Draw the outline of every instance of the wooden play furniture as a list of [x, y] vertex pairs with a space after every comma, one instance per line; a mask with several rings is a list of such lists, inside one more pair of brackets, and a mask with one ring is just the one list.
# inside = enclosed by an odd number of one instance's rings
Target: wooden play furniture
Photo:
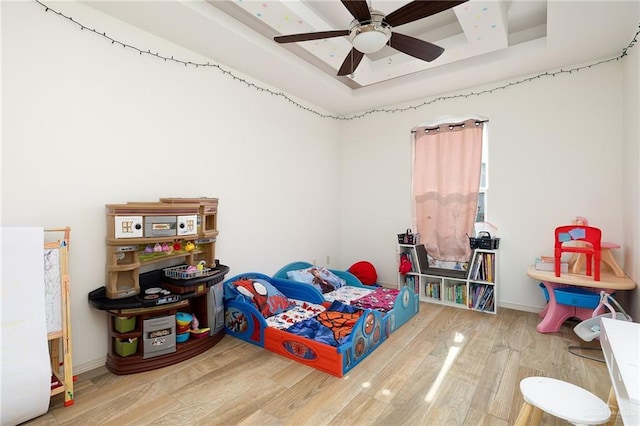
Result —
[[54, 242], [45, 242], [44, 246], [45, 252], [58, 252], [54, 257], [58, 260], [59, 276], [60, 280], [59, 287], [61, 308], [60, 329], [49, 331], [47, 335], [50, 354], [52, 377], [51, 396], [59, 394], [64, 392], [64, 407], [73, 405], [74, 399], [72, 357], [72, 343], [70, 309], [70, 283], [68, 265], [68, 255], [70, 239], [70, 227], [44, 230], [46, 234], [63, 233], [65, 237]]
[[565, 321], [569, 318], [574, 317], [584, 321], [593, 315], [593, 309], [567, 305], [557, 303], [557, 301], [554, 290], [560, 288], [573, 286], [582, 288], [592, 291], [597, 295], [602, 291], [610, 293], [614, 290], [632, 290], [637, 286], [632, 280], [627, 277], [617, 277], [613, 274], [608, 272], [601, 273], [601, 281], [595, 281], [589, 277], [582, 274], [562, 273], [560, 277], [556, 277], [554, 271], [537, 271], [533, 265], [527, 269], [527, 275], [536, 280], [536, 285], [541, 282], [547, 290], [548, 296], [548, 302], [546, 306], [538, 315], [544, 319], [537, 325], [536, 330], [541, 333], [557, 332]]
[[[586, 275], [592, 276], [592, 259], [593, 261], [593, 280], [600, 281], [601, 238], [601, 230], [597, 228], [583, 225], [568, 225], [555, 228], [555, 245], [554, 249], [555, 265], [555, 273], [556, 277], [560, 276], [561, 270], [561, 256], [563, 252], [576, 253], [586, 255], [587, 260], [586, 269]], [[581, 242], [577, 245], [565, 245], [564, 243], [574, 241]], [[588, 242], [589, 245], [583, 244]]]
[[[624, 272], [617, 263], [610, 250], [621, 248], [622, 247], [618, 244], [606, 241], [601, 241], [601, 262], [608, 266], [614, 273], [618, 277], [622, 277], [626, 276]], [[580, 253], [575, 253], [569, 261], [569, 268], [571, 272], [576, 274], [580, 273], [585, 264], [585, 255]], [[571, 223], [579, 225], [589, 225], [588, 220], [584, 217], [579, 216]]]
[[[106, 205], [107, 230], [106, 245], [106, 285], [89, 293], [89, 305], [108, 312], [108, 350], [106, 364], [107, 369], [116, 374], [128, 374], [151, 370], [180, 362], [206, 351], [222, 339], [224, 315], [222, 282], [229, 269], [215, 260], [215, 247], [217, 235], [217, 198], [163, 198], [156, 202], [134, 202]], [[200, 328], [210, 330], [181, 341], [176, 338], [175, 316], [179, 311], [197, 316]], [[165, 271], [191, 267], [196, 271], [184, 276], [172, 277]]]
[[[625, 273], [617, 263], [610, 250], [620, 248], [620, 245], [608, 242], [602, 242], [601, 247], [601, 262], [609, 267], [617, 277], [624, 277]], [[585, 264], [585, 254], [577, 254], [569, 263], [569, 267], [572, 273], [580, 273]]]

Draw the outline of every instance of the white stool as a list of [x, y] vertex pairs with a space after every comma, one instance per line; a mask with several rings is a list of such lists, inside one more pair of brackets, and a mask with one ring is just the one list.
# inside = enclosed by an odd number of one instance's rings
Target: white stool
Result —
[[610, 407], [598, 397], [582, 388], [567, 382], [545, 377], [527, 377], [520, 382], [520, 389], [525, 401], [515, 423], [517, 426], [526, 425], [529, 417], [531, 417], [531, 425], [538, 425], [543, 411], [576, 425], [596, 425], [605, 423], [611, 417]]

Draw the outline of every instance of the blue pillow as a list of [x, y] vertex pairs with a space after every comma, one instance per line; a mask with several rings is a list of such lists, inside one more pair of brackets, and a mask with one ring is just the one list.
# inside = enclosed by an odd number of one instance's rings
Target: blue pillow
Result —
[[287, 273], [288, 278], [295, 281], [311, 284], [322, 293], [327, 293], [346, 285], [346, 281], [333, 273], [324, 267], [311, 267], [311, 268], [289, 271]]

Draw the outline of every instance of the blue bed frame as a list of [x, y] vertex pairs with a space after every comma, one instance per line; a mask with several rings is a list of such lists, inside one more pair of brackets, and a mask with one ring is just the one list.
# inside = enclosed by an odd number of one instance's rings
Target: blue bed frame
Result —
[[336, 376], [341, 377], [364, 359], [380, 345], [387, 337], [385, 321], [380, 312], [366, 309], [354, 326], [350, 335], [343, 343], [335, 347], [268, 326], [265, 319], [252, 303], [240, 297], [232, 289], [232, 283], [239, 279], [262, 279], [268, 281], [287, 297], [319, 304], [326, 304], [320, 293], [312, 286], [284, 280], [277, 280], [260, 273], [251, 272], [233, 277], [224, 282], [225, 322], [225, 333], [301, 363]]

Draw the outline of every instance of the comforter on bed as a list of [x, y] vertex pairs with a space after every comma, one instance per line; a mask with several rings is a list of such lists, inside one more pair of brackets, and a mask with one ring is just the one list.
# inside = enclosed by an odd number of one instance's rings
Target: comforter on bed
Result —
[[356, 307], [345, 304], [339, 301], [334, 301], [327, 309], [314, 317], [303, 320], [286, 329], [286, 331], [300, 336], [336, 347], [343, 343], [350, 335], [353, 327], [363, 314], [362, 310]]
[[345, 286], [323, 295], [327, 301], [340, 301], [344, 303], [364, 309], [373, 309], [383, 312], [387, 312], [394, 308], [394, 304], [400, 290], [380, 287], [374, 289], [348, 286]]

